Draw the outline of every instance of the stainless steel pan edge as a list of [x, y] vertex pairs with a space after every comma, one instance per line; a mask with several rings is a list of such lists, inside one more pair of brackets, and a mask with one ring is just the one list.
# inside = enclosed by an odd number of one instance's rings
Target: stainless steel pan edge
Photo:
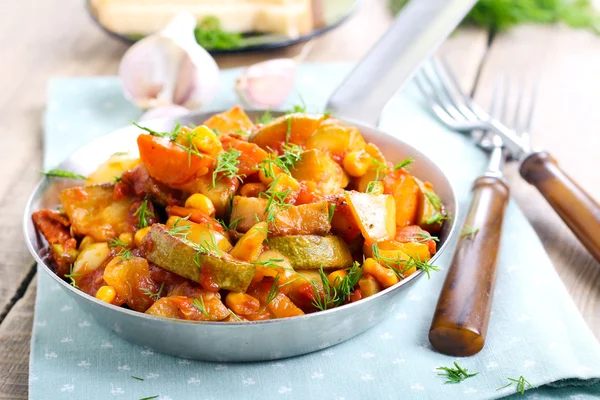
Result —
[[[400, 295], [407, 292], [401, 289], [418, 278], [424, 273], [419, 271], [398, 284], [364, 300], [334, 309], [298, 317], [275, 320], [236, 323], [179, 321], [146, 315], [102, 302], [74, 288], [58, 277], [40, 256], [45, 244], [35, 230], [31, 221], [31, 213], [39, 209], [59, 205], [59, 191], [77, 182], [44, 178], [37, 186], [27, 204], [24, 216], [24, 228], [28, 246], [42, 270], [50, 276], [76, 303], [102, 326], [110, 329], [128, 341], [174, 356], [211, 361], [227, 362], [272, 360], [308, 353], [334, 345], [356, 336], [375, 325], [395, 308]], [[457, 204], [454, 192], [447, 178], [435, 164], [417, 150], [399, 140], [391, 135], [352, 121], [344, 121], [360, 128], [366, 140], [378, 145], [389, 160], [398, 161], [410, 155], [416, 155], [414, 174], [433, 183], [448, 211], [451, 220], [446, 222], [440, 238], [440, 248], [432, 260], [433, 263], [444, 250], [455, 229]], [[64, 161], [59, 167], [86, 175], [111, 154], [118, 151], [135, 150], [135, 139], [140, 132], [137, 128], [128, 127], [109, 134], [85, 146]], [[178, 119], [183, 124], [192, 123], [199, 124], [212, 113], [197, 113]], [[166, 130], [172, 128], [172, 122], [162, 121], [152, 121], [146, 125], [158, 130]]]

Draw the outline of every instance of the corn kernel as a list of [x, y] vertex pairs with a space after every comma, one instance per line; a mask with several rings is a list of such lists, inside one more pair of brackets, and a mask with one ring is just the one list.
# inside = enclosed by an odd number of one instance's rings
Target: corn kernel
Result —
[[146, 227], [137, 231], [134, 236], [134, 242], [137, 248], [138, 247], [141, 245], [143, 239], [150, 229], [152, 227]]
[[216, 211], [214, 205], [210, 199], [206, 196], [199, 193], [197, 193], [192, 195], [187, 199], [185, 203], [185, 207], [195, 209], [200, 211], [209, 216], [213, 217]]
[[331, 273], [327, 276], [328, 280], [330, 284], [337, 288], [338, 287], [340, 282], [348, 275], [347, 271], [342, 269], [343, 270], [338, 270]]
[[133, 234], [128, 232], [127, 232], [119, 235], [118, 239], [124, 243], [126, 243], [127, 246], [130, 246], [133, 241]]
[[217, 154], [223, 150], [222, 145], [217, 135], [211, 129], [204, 125], [202, 125], [193, 129], [191, 133], [193, 143], [199, 151], [205, 153], [213, 155]]
[[100, 300], [108, 303], [112, 303], [115, 300], [116, 296], [116, 290], [111, 286], [103, 286], [98, 289], [98, 290], [95, 296], [96, 298]]
[[361, 177], [365, 175], [370, 165], [370, 158], [365, 152], [361, 151], [359, 152], [351, 152], [346, 155], [343, 160], [343, 166], [346, 172], [350, 175], [354, 177]]

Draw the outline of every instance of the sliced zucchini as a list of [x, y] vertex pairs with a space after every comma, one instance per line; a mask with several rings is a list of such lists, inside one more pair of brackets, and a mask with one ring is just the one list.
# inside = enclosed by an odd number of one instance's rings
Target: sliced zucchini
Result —
[[230, 258], [227, 253], [216, 254], [199, 252], [192, 244], [168, 233], [167, 228], [161, 224], [154, 224], [144, 238], [141, 247], [149, 261], [164, 269], [201, 284], [201, 280], [209, 279], [223, 289], [239, 292], [246, 291], [255, 273], [255, 265]]
[[270, 249], [275, 250], [282, 254], [287, 258], [294, 269], [318, 269], [321, 265], [324, 270], [349, 268], [352, 266], [353, 260], [349, 249], [347, 245], [341, 238], [334, 236], [296, 235], [269, 238], [267, 244]]

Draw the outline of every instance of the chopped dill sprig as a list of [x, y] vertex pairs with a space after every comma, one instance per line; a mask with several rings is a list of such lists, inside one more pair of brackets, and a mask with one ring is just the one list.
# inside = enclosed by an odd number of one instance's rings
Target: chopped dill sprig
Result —
[[194, 299], [192, 305], [200, 311], [205, 317], [210, 318], [210, 314], [207, 311], [205, 306], [204, 301], [202, 296], [201, 295], [199, 299]]
[[164, 282], [162, 282], [160, 287], [158, 291], [159, 292], [154, 293], [147, 289], [146, 288], [142, 289], [142, 292], [150, 298], [156, 300], [158, 300], [161, 296], [162, 291], [164, 286]]
[[513, 378], [506, 378], [510, 381], [508, 384], [496, 389], [497, 391], [505, 388], [511, 386], [514, 382], [516, 385], [516, 392], [522, 395], [523, 395], [526, 389], [526, 385], [530, 388], [534, 388], [533, 387], [523, 376], [521, 376], [517, 379]]
[[470, 377], [477, 376], [478, 372], [471, 374], [469, 374], [467, 369], [462, 367], [456, 362], [453, 363], [456, 368], [448, 367], [439, 367], [435, 369], [443, 372], [437, 374], [438, 376], [442, 376], [446, 379], [445, 384], [450, 384], [459, 383]]
[[73, 270], [74, 264], [71, 264], [70, 267], [69, 274], [65, 274], [64, 277], [69, 279], [70, 281], [70, 285], [77, 289], [79, 288], [74, 278], [75, 278], [82, 275], [73, 273]]
[[241, 182], [241, 178], [238, 174], [239, 168], [239, 156], [243, 153], [236, 149], [232, 148], [227, 152], [222, 152], [218, 154], [216, 166], [212, 174], [212, 189], [216, 186], [217, 181], [223, 176], [230, 178], [238, 178]]
[[415, 161], [414, 156], [411, 156], [407, 158], [394, 166], [393, 169], [396, 170], [403, 168], [405, 168], [411, 164]]
[[73, 179], [82, 180], [86, 179], [86, 176], [69, 171], [64, 170], [56, 168], [45, 171], [42, 171], [43, 174], [48, 177], [64, 178], [69, 179]]
[[148, 209], [148, 200], [149, 199], [145, 198], [138, 209], [134, 212], [133, 216], [137, 216], [139, 219], [138, 225], [139, 229], [145, 228], [145, 227], [149, 226], [150, 218], [154, 217], [154, 213]]

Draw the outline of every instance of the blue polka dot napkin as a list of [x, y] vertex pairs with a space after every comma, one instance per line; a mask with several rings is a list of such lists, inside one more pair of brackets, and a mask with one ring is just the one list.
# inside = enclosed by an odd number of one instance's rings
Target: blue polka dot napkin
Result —
[[[98, 324], [86, 314], [42, 271], [39, 276], [30, 364], [30, 397], [35, 400], [62, 399], [132, 399], [153, 398], [161, 400], [199, 399], [324, 399], [335, 400], [376, 399], [492, 399], [514, 394], [517, 386], [501, 387], [509, 383], [508, 378], [525, 377], [536, 389], [527, 391], [524, 397], [535, 399], [600, 399], [600, 346], [584, 322], [555, 272], [535, 233], [516, 205], [511, 201], [507, 210], [495, 297], [486, 348], [476, 356], [459, 360], [434, 352], [426, 336], [451, 253], [448, 249], [439, 261], [440, 272], [416, 281], [398, 301], [388, 319], [364, 334], [337, 346], [304, 356], [272, 362], [237, 364], [219, 364], [193, 361], [162, 355], [126, 342]], [[140, 113], [123, 98], [118, 79], [113, 77], [55, 79], [50, 84], [45, 125], [45, 165], [50, 168], [81, 145], [138, 118]], [[424, 111], [411, 87], [391, 102], [382, 119], [382, 127], [415, 146], [439, 163], [453, 182], [463, 208], [468, 205], [471, 182], [485, 167], [486, 155], [472, 145], [467, 138], [442, 127]], [[346, 64], [305, 64], [299, 69], [296, 87], [311, 111], [322, 110], [329, 94], [341, 81], [351, 66]], [[446, 384], [436, 371], [438, 366], [451, 366], [454, 361], [479, 374], [459, 384]], [[210, 108], [219, 109], [237, 104], [231, 85], [240, 70], [228, 70], [222, 72], [222, 91]]]

